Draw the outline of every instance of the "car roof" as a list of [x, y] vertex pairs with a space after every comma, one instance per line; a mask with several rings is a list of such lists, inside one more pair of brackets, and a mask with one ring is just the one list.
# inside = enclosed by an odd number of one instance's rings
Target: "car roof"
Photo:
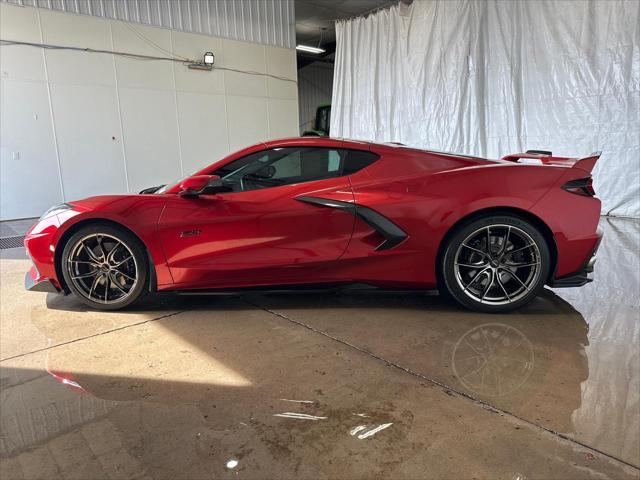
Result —
[[342, 148], [352, 148], [369, 150], [370, 148], [371, 142], [338, 138], [319, 136], [304, 136], [302, 137], [291, 137], [268, 141], [263, 144], [270, 148], [276, 147], [297, 146], [332, 146]]
[[486, 158], [464, 154], [427, 149], [423, 149], [407, 146], [398, 142], [378, 142], [340, 138], [316, 136], [306, 136], [304, 137], [291, 137], [268, 141], [263, 144], [270, 148], [292, 146], [318, 146], [342, 148], [349, 148], [363, 150], [399, 149], [405, 151], [410, 151], [422, 153], [428, 153], [472, 159], [481, 160], [486, 160]]

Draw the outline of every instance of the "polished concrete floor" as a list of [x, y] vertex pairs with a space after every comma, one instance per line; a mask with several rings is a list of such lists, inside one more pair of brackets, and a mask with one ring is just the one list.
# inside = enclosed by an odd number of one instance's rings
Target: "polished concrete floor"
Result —
[[582, 288], [548, 291], [524, 309], [508, 315], [475, 314], [458, 309], [435, 296], [397, 295], [253, 295], [239, 298], [158, 296], [131, 310], [115, 313], [88, 311], [72, 298], [24, 292], [22, 282], [29, 263], [20, 249], [2, 251], [0, 262], [0, 479], [15, 478], [430, 478], [545, 479], [640, 478], [640, 221], [603, 218], [604, 237], [594, 282]]

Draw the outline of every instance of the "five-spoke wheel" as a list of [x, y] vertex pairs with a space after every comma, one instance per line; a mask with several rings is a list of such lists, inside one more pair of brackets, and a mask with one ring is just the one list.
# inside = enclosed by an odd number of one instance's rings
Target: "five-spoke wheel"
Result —
[[444, 283], [450, 294], [460, 303], [472, 309], [489, 312], [507, 311], [520, 306], [532, 299], [543, 287], [548, 275], [549, 263], [549, 251], [544, 236], [530, 223], [517, 217], [507, 216], [499, 216], [480, 219], [466, 225], [456, 231], [448, 244], [443, 258], [442, 271]]
[[147, 268], [144, 254], [137, 240], [127, 232], [107, 225], [92, 225], [81, 229], [72, 236], [65, 246], [62, 258], [62, 270], [67, 285], [85, 304], [104, 309], [121, 308], [137, 299], [143, 292], [147, 277], [146, 272]]

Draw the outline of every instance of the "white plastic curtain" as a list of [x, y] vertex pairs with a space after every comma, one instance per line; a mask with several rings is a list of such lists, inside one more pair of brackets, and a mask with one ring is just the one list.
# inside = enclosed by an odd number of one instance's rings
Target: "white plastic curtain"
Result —
[[640, 217], [640, 1], [535, 1], [415, 0], [410, 6], [400, 4], [368, 16], [338, 22], [331, 125], [332, 136], [380, 141], [397, 141], [414, 146], [496, 158], [530, 149], [552, 150], [555, 156], [585, 156], [596, 150], [604, 151], [594, 172], [596, 190], [603, 203], [602, 214]]

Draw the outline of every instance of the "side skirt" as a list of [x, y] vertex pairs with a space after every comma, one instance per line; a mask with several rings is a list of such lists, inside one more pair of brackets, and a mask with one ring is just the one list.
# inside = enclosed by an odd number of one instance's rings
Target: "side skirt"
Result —
[[328, 293], [343, 294], [402, 294], [425, 295], [438, 295], [438, 289], [404, 289], [400, 288], [396, 289], [382, 288], [363, 283], [349, 283], [347, 284], [313, 285], [287, 285], [279, 286], [247, 287], [232, 289], [185, 290], [171, 290], [159, 292], [160, 296], [164, 294], [186, 296], [235, 296], [253, 293], [282, 294], [316, 294], [320, 293], [324, 294]]

